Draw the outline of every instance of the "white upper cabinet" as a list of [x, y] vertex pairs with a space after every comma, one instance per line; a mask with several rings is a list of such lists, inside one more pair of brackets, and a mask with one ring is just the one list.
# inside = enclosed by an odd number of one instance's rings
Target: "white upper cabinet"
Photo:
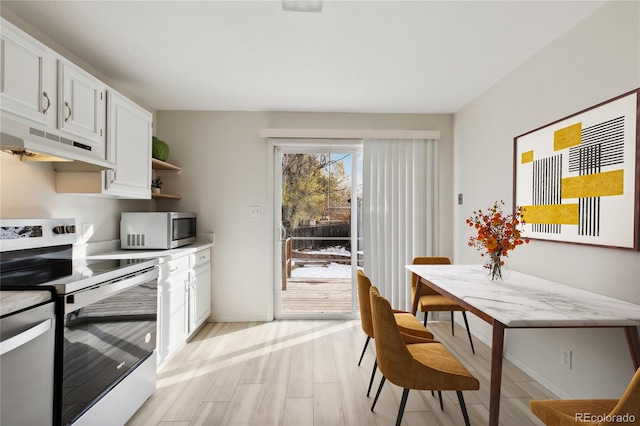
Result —
[[58, 128], [67, 133], [85, 139], [92, 149], [101, 152], [105, 152], [106, 100], [106, 86], [96, 78], [74, 65], [64, 60], [58, 60]]
[[75, 160], [64, 166], [65, 170], [101, 170], [113, 168], [114, 164], [106, 161], [105, 131], [106, 121], [106, 100], [105, 85], [97, 79], [68, 61], [57, 53], [4, 19], [0, 18], [0, 117], [2, 124], [1, 145], [17, 153], [28, 152], [28, 156], [20, 153], [25, 160], [46, 161]]
[[52, 54], [51, 50], [12, 25], [3, 20], [0, 49], [0, 109], [22, 119], [28, 120], [34, 124], [55, 128], [56, 118], [56, 67], [55, 58]]
[[107, 92], [107, 160], [116, 164], [115, 169], [97, 172], [67, 172], [59, 170], [56, 174], [56, 190], [60, 193], [91, 194], [132, 199], [151, 199], [151, 167], [152, 114], [109, 87]]
[[40, 161], [73, 160], [56, 163], [56, 189], [62, 193], [96, 194], [128, 198], [150, 199], [152, 114], [127, 99], [93, 76], [4, 19], [0, 17], [0, 118], [2, 122], [1, 143], [8, 148], [27, 159], [46, 158]]
[[109, 90], [107, 94], [108, 113], [107, 118], [108, 127], [107, 132], [108, 160], [117, 163], [117, 169], [113, 171], [105, 171], [105, 194], [130, 198], [151, 198], [151, 166], [152, 114], [126, 98], [115, 91]]

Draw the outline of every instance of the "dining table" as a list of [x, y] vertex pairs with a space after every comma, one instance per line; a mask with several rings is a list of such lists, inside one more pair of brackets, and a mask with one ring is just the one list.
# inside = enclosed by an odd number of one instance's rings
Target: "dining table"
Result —
[[516, 271], [512, 271], [507, 279], [501, 282], [491, 281], [487, 276], [487, 270], [481, 265], [405, 265], [407, 269], [419, 277], [411, 313], [416, 314], [421, 291], [426, 286], [447, 297], [492, 326], [489, 419], [489, 426], [497, 426], [499, 422], [501, 383], [505, 330], [510, 329], [555, 328], [598, 328], [603, 327], [620, 328], [624, 331], [634, 370], [640, 368], [640, 340], [638, 330], [640, 323], [640, 305]]

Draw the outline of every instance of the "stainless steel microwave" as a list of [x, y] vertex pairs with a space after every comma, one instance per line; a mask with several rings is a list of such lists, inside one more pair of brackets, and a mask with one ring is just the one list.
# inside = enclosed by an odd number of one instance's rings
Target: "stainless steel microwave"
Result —
[[123, 212], [121, 216], [120, 229], [121, 249], [170, 249], [194, 243], [196, 239], [196, 214], [179, 212]]

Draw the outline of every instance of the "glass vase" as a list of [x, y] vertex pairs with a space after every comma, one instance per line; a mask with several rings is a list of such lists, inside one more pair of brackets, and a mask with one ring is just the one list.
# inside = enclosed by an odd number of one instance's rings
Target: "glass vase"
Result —
[[497, 255], [489, 255], [485, 262], [484, 269], [485, 267], [485, 275], [488, 280], [492, 282], [503, 282], [507, 280], [510, 275], [511, 271], [507, 261], [503, 256]]

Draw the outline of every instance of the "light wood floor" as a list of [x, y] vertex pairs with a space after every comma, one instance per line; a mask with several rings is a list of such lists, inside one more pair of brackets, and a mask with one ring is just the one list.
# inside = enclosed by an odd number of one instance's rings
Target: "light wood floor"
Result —
[[350, 313], [352, 308], [351, 296], [352, 294], [350, 279], [333, 278], [287, 278], [287, 288], [281, 292], [281, 313]]
[[[387, 381], [374, 412], [369, 411], [381, 375], [377, 374], [371, 399], [365, 396], [375, 355], [372, 340], [361, 366], [357, 364], [365, 339], [358, 320], [283, 320], [266, 323], [209, 323], [160, 371], [157, 390], [130, 421], [128, 425], [319, 425], [389, 425], [395, 423], [402, 389]], [[457, 326], [455, 338], [451, 336], [450, 322], [430, 323], [430, 329], [480, 381], [480, 391], [464, 393], [472, 425], [488, 425], [489, 375], [490, 348], [475, 339], [476, 355], [471, 353], [465, 330]], [[505, 359], [503, 375], [500, 423], [505, 426], [541, 424], [529, 411], [529, 400], [555, 397], [549, 392]], [[403, 420], [404, 425], [463, 425], [455, 392], [443, 392], [445, 411], [440, 410], [437, 397], [432, 397], [429, 391], [411, 391]]]

